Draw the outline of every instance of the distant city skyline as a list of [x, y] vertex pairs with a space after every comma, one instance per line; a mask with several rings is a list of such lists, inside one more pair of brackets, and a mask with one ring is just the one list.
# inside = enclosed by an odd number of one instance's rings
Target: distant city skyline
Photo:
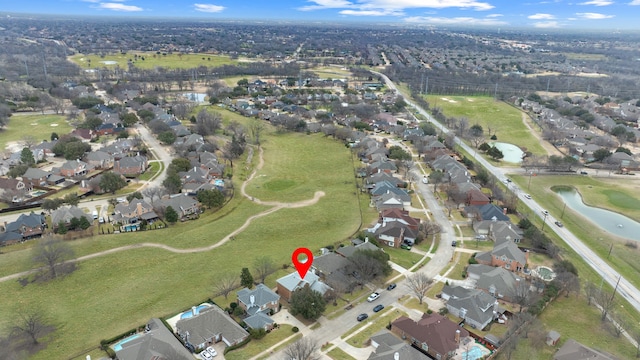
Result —
[[521, 2], [510, 0], [283, 0], [274, 1], [254, 0], [41, 0], [9, 1], [5, 0], [0, 8], [1, 12], [33, 14], [72, 15], [125, 17], [192, 18], [219, 20], [237, 19], [258, 20], [288, 20], [320, 23], [325, 22], [392, 23], [451, 27], [460, 26], [479, 26], [493, 28], [581, 29], [623, 30], [640, 29], [637, 17], [640, 12], [640, 0], [590, 0], [571, 2], [560, 0]]

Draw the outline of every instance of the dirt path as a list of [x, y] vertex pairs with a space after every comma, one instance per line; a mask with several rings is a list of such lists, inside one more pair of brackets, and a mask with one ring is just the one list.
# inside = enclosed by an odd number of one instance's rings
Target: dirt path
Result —
[[541, 135], [538, 131], [532, 128], [528, 120], [528, 115], [524, 112], [522, 112], [522, 119], [523, 123], [529, 130], [532, 135], [538, 140], [542, 147], [546, 150], [548, 155], [552, 155], [565, 156], [561, 152], [547, 141], [543, 140]]
[[[312, 199], [289, 203], [284, 202], [262, 201], [246, 194], [245, 190], [247, 183], [251, 181], [255, 175], [264, 165], [263, 151], [260, 147], [259, 156], [259, 162], [257, 167], [243, 183], [241, 187], [241, 194], [257, 204], [272, 206], [273, 207], [247, 218], [245, 222], [239, 227], [214, 244], [203, 247], [184, 249], [175, 248], [168, 245], [156, 243], [142, 243], [118, 247], [87, 255], [68, 261], [68, 263], [74, 263], [99, 257], [123, 251], [147, 247], [163, 249], [170, 252], [182, 254], [205, 252], [212, 250], [223, 245], [234, 238], [243, 231], [256, 219], [266, 216], [284, 208], [300, 208], [316, 204], [325, 194], [323, 191], [317, 191]], [[0, 278], [0, 282], [18, 279], [40, 270], [39, 268], [30, 270], [5, 276]]]

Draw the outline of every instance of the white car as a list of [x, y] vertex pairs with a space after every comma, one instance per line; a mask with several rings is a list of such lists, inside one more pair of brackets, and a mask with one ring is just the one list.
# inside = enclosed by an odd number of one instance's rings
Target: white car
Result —
[[524, 197], [527, 199], [532, 199], [531, 195], [527, 194], [524, 194]]
[[380, 296], [380, 294], [376, 292], [375, 292], [371, 294], [367, 299], [368, 302], [372, 302], [379, 298]]
[[214, 357], [205, 349], [200, 354], [201, 358], [204, 360], [210, 360]]
[[206, 351], [213, 357], [217, 356], [217, 352], [216, 351], [213, 347], [210, 346], [206, 348]]
[[422, 178], [422, 182], [423, 184], [427, 184], [428, 183], [428, 179], [426, 176]]

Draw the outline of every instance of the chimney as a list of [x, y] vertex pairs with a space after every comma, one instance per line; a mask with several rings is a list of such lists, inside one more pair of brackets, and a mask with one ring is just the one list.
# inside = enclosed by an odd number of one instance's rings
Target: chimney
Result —
[[511, 223], [509, 223], [508, 226], [509, 229], [513, 228], [511, 227]]
[[253, 306], [255, 303], [255, 297], [254, 295], [250, 295], [250, 306]]
[[399, 360], [399, 354], [400, 353], [396, 352], [394, 354], [394, 360]]
[[507, 207], [503, 208], [503, 214], [506, 215], [507, 213], [507, 208], [505, 208]]
[[197, 315], [197, 308], [196, 306], [192, 306], [192, 315], [195, 316]]
[[455, 332], [455, 342], [458, 343], [460, 342], [460, 333], [461, 333], [459, 329], [458, 328]]
[[142, 210], [142, 206], [141, 202], [137, 202], [136, 207], [137, 213], [138, 215], [142, 215], [143, 211]]

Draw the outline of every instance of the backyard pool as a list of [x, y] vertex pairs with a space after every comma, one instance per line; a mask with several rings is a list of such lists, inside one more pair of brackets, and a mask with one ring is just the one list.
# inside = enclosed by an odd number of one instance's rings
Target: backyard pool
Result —
[[194, 310], [196, 314], [198, 314], [204, 309], [208, 308], [211, 305], [205, 304], [203, 304], [196, 307], [195, 307], [191, 310], [185, 312], [180, 315], [180, 318], [183, 319], [189, 318], [194, 316]]
[[460, 357], [464, 360], [474, 360], [482, 358], [484, 355], [484, 353], [481, 347], [475, 344], [472, 348], [467, 351], [462, 353], [462, 357]]
[[43, 195], [47, 193], [47, 191], [41, 190], [35, 190], [31, 192], [31, 196], [33, 197], [37, 197]]
[[113, 350], [117, 352], [122, 350], [122, 345], [126, 344], [126, 343], [131, 341], [143, 335], [139, 334], [135, 334], [133, 335], [128, 337], [124, 339], [113, 345]]
[[553, 271], [553, 270], [547, 267], [543, 266], [538, 266], [536, 270], [537, 275], [542, 279], [546, 281], [550, 281], [554, 279], [556, 275]]
[[138, 231], [140, 228], [140, 224], [128, 224], [130, 225], [126, 225], [122, 226], [122, 230], [123, 232], [127, 232]]

